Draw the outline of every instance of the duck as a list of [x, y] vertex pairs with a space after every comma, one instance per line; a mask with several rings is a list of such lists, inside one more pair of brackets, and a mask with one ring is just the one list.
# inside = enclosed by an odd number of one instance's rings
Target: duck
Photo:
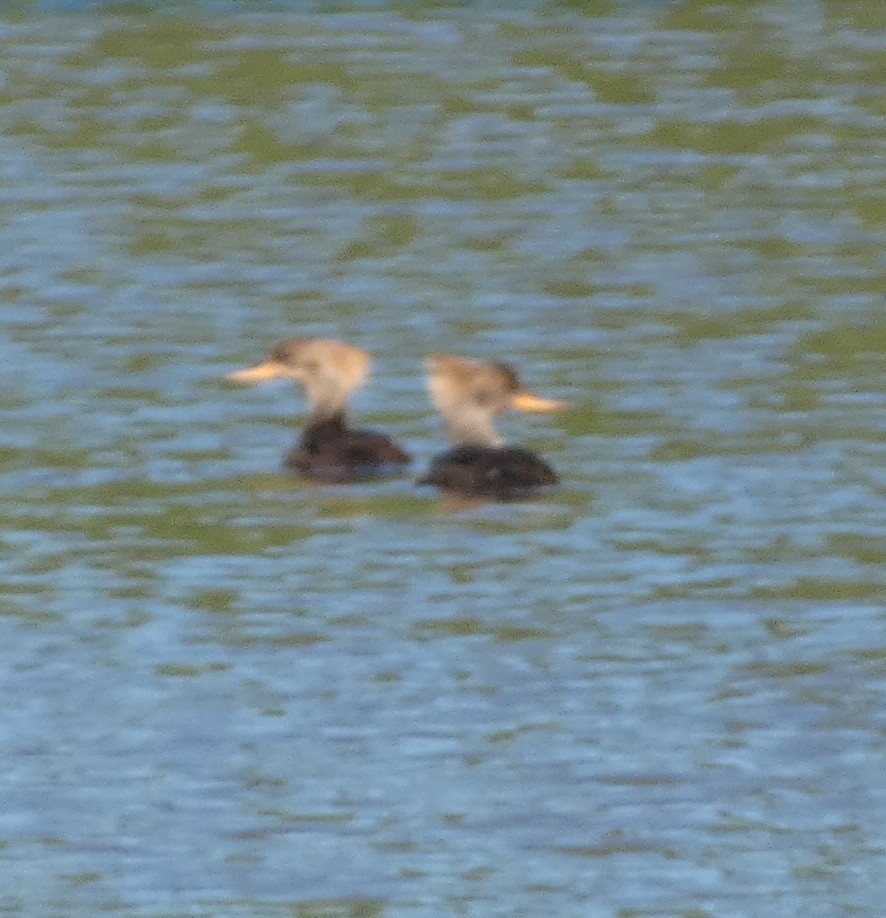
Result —
[[360, 348], [342, 341], [313, 337], [283, 339], [272, 346], [265, 360], [255, 366], [227, 374], [226, 378], [234, 382], [255, 384], [278, 379], [292, 380], [302, 386], [308, 401], [307, 422], [297, 444], [285, 455], [284, 466], [306, 478], [327, 483], [354, 482], [393, 473], [411, 461], [410, 455], [386, 435], [377, 431], [351, 428], [346, 420], [350, 395], [366, 381], [372, 362], [370, 355]]
[[453, 448], [433, 458], [427, 473], [419, 480], [419, 484], [432, 485], [450, 493], [502, 500], [524, 499], [558, 482], [560, 478], [550, 465], [530, 450], [523, 447], [504, 444], [494, 427], [493, 417], [509, 408], [532, 412], [548, 412], [566, 408], [566, 403], [534, 396], [524, 388], [515, 370], [506, 363], [478, 361], [450, 354], [438, 354], [427, 358], [428, 382], [431, 396], [446, 425]]

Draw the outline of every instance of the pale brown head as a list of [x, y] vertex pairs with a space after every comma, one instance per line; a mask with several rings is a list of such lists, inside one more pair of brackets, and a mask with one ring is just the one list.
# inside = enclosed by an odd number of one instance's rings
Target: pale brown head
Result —
[[333, 417], [344, 413], [350, 394], [366, 380], [372, 360], [365, 351], [343, 342], [318, 338], [294, 338], [281, 341], [272, 347], [266, 359], [256, 366], [227, 374], [226, 378], [235, 382], [258, 383], [276, 379], [287, 379], [297, 382], [304, 388], [309, 404], [309, 414], [319, 418]]
[[548, 412], [565, 408], [567, 403], [542, 398], [529, 393], [522, 385], [515, 371], [504, 363], [475, 361], [453, 355], [432, 355], [427, 359], [430, 391], [436, 406], [444, 418], [454, 445], [500, 446], [501, 440], [493, 426], [493, 416], [509, 408], [530, 412]]

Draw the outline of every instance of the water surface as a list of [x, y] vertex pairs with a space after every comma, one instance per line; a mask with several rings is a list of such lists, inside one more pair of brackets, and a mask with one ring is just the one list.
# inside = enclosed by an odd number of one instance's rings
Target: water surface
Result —
[[[884, 378], [884, 25], [880, 2], [850, 4], [698, 3], [343, 8], [183, 7], [164, 17], [144, 8], [30, 9], [0, 22], [0, 324], [0, 539], [3, 807], [0, 817], [0, 913], [11, 915], [587, 916], [880, 915], [886, 862], [884, 739]], [[512, 361], [535, 391], [571, 402], [561, 417], [506, 419], [506, 436], [540, 451], [563, 476], [559, 490], [523, 505], [457, 507], [413, 483], [445, 438], [423, 388], [423, 355], [440, 350]], [[234, 389], [222, 377], [288, 334], [336, 335], [372, 350], [377, 364], [354, 412], [393, 433], [417, 455], [412, 472], [381, 484], [318, 488], [285, 475], [279, 460], [294, 438], [304, 402], [289, 388]]]

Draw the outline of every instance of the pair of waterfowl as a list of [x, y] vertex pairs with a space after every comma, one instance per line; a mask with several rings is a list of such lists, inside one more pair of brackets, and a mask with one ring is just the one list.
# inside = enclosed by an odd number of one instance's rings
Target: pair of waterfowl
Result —
[[[547, 463], [525, 448], [503, 445], [493, 425], [493, 416], [509, 407], [527, 411], [551, 411], [564, 407], [563, 403], [534, 396], [524, 389], [514, 371], [505, 364], [475, 361], [452, 355], [439, 355], [428, 358], [430, 392], [445, 421], [453, 447], [435, 458], [420, 483], [437, 486], [445, 491], [507, 500], [524, 497], [557, 482], [557, 476]], [[409, 463], [411, 457], [388, 436], [374, 431], [351, 429], [345, 421], [349, 397], [367, 378], [371, 359], [365, 351], [344, 342], [315, 338], [296, 338], [278, 342], [260, 365], [227, 375], [232, 381], [254, 383], [283, 378], [295, 381], [304, 388], [308, 401], [308, 422], [297, 444], [286, 456], [286, 465], [311, 479], [328, 482], [347, 482], [376, 476]]]

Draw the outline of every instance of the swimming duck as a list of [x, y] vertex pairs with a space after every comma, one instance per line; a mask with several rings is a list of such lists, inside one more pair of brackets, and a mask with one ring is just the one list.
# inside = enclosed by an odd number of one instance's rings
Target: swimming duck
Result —
[[386, 435], [370, 430], [354, 430], [347, 425], [346, 418], [349, 396], [366, 380], [371, 362], [370, 355], [361, 349], [339, 341], [317, 338], [292, 338], [275, 343], [264, 361], [256, 366], [228, 374], [227, 378], [236, 382], [257, 383], [280, 378], [293, 380], [302, 386], [308, 399], [308, 418], [306, 426], [297, 444], [286, 456], [285, 465], [311, 479], [327, 482], [351, 482], [388, 473], [410, 461], [410, 456]]
[[418, 483], [435, 485], [446, 491], [505, 500], [517, 499], [529, 496], [541, 488], [557, 483], [559, 477], [548, 464], [528, 449], [503, 444], [493, 425], [493, 416], [509, 407], [532, 412], [546, 412], [564, 408], [566, 403], [540, 398], [527, 392], [513, 369], [504, 363], [482, 362], [451, 355], [435, 355], [428, 358], [429, 387], [434, 401], [445, 421], [453, 448], [433, 459], [428, 472]]

